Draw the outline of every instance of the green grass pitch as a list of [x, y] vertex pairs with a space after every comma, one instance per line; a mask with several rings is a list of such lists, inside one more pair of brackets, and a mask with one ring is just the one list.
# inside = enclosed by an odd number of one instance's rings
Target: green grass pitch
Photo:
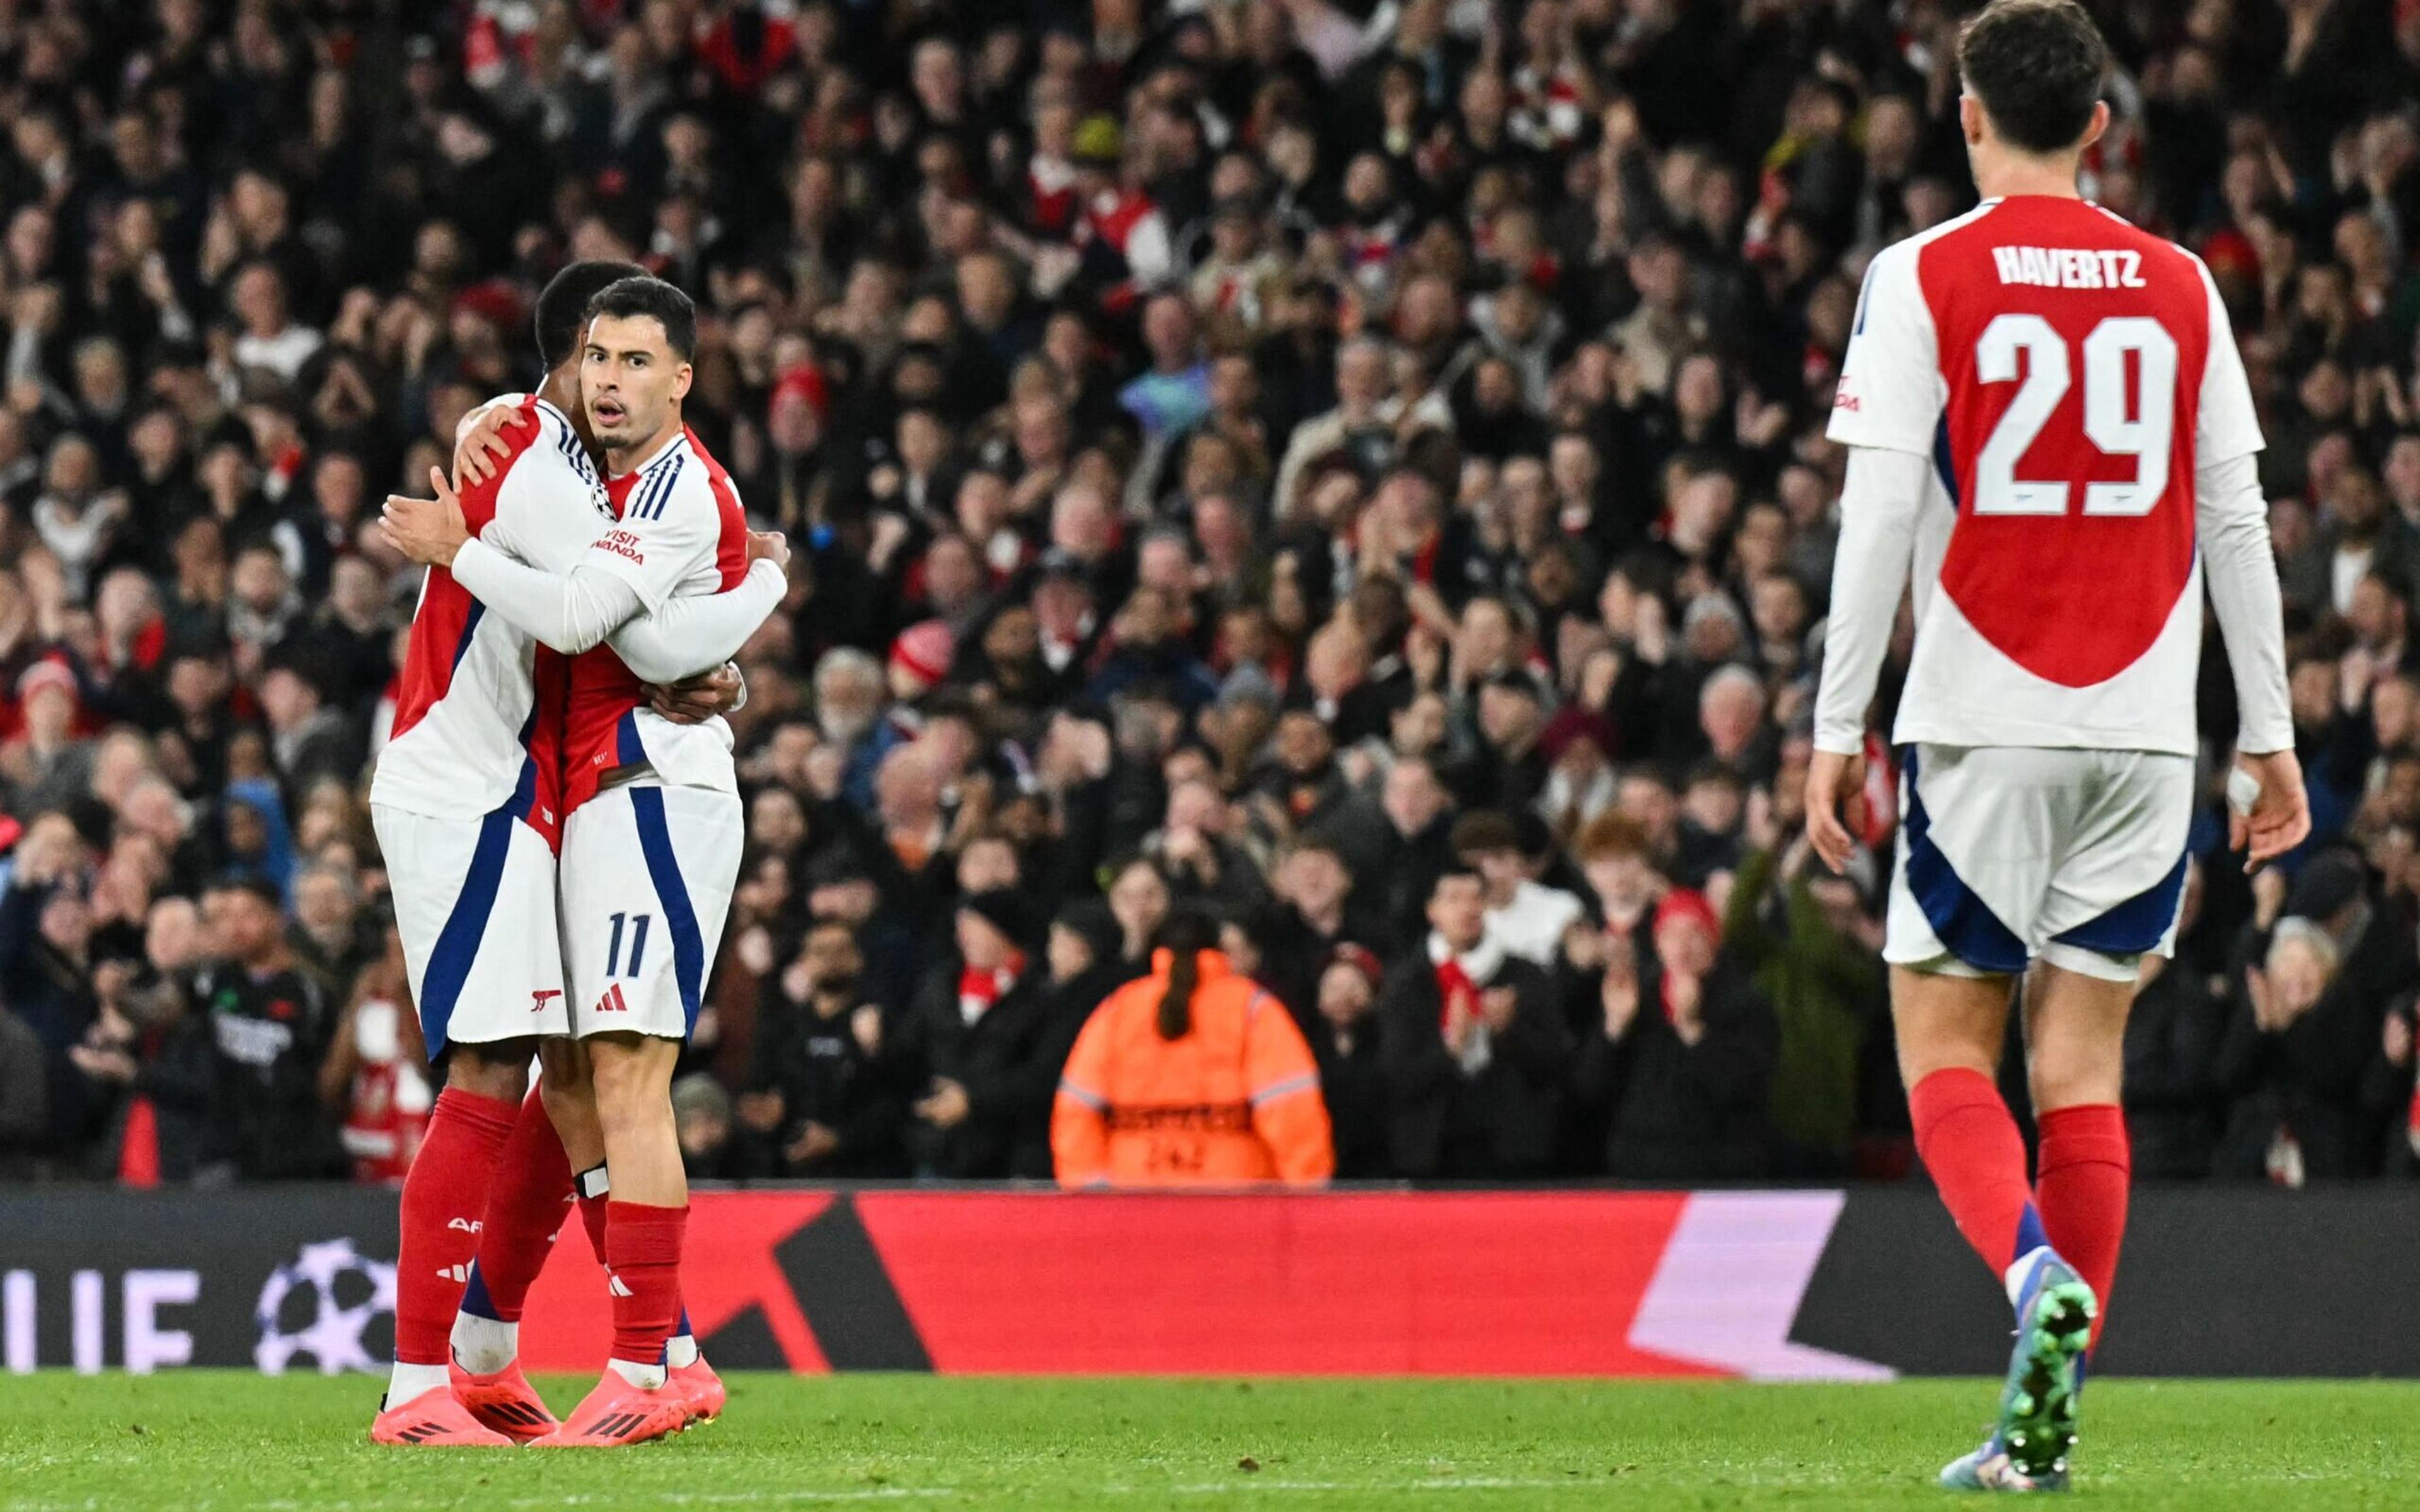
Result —
[[[661, 1444], [592, 1452], [380, 1450], [365, 1442], [379, 1386], [369, 1380], [175, 1371], [149, 1377], [0, 1376], [0, 1511], [382, 1512], [649, 1507], [986, 1506], [1098, 1508], [1888, 1508], [1961, 1503], [1929, 1483], [1934, 1466], [1973, 1444], [1996, 1388], [1980, 1380], [1849, 1387], [1451, 1381], [1225, 1381], [735, 1377], [726, 1418]], [[2078, 1494], [2098, 1508], [2345, 1508], [2420, 1505], [2420, 1383], [2103, 1381], [2087, 1394]], [[552, 1378], [540, 1386], [564, 1410], [585, 1382]]]

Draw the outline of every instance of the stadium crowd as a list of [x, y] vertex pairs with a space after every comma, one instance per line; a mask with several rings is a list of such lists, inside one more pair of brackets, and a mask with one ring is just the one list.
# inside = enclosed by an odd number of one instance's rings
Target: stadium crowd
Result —
[[[0, 1171], [132, 1181], [397, 1175], [430, 1098], [363, 804], [418, 581], [377, 539], [379, 499], [423, 489], [469, 407], [535, 380], [531, 300], [567, 257], [636, 257], [698, 299], [702, 343], [686, 412], [762, 525], [792, 535], [792, 595], [740, 658], [751, 698], [735, 717], [752, 841], [730, 929], [675, 1101], [697, 1178], [1047, 1178], [1049, 1098], [1075, 1034], [1180, 902], [1217, 909], [1228, 956], [1292, 1010], [1313, 1046], [1342, 1179], [1759, 1180], [1898, 1175], [1910, 1160], [1877, 954], [1893, 793], [1869, 781], [1865, 856], [1835, 878], [1797, 839], [1841, 455], [1822, 435], [1869, 255], [1968, 208], [1947, 5], [1796, 0], [1049, 0], [1001, 8], [799, 0], [475, 0], [423, 8], [345, 0], [80, 0], [0, 13]], [[2209, 789], [2178, 956], [2154, 971], [2128, 1036], [2127, 1102], [2140, 1172], [2300, 1182], [2419, 1166], [2412, 996], [2420, 982], [2420, 5], [2365, 0], [2093, 7], [2123, 66], [2086, 188], [2105, 207], [2199, 251], [2231, 308], [2271, 443], [2260, 463], [2288, 607], [2294, 703], [2319, 831], [2291, 867], [2243, 878]], [[2216, 775], [2235, 719], [2213, 631], [2201, 701]]]

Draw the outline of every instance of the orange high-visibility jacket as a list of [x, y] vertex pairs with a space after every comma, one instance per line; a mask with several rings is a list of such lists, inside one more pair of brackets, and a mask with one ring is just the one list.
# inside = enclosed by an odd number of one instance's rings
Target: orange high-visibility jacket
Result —
[[1324, 1182], [1334, 1171], [1331, 1129], [1311, 1052], [1284, 1007], [1211, 950], [1201, 951], [1189, 1031], [1174, 1041], [1162, 1040], [1155, 1022], [1171, 970], [1171, 954], [1156, 951], [1152, 975], [1119, 988], [1090, 1016], [1066, 1063], [1054, 1103], [1051, 1139], [1057, 1180], [1064, 1186], [1230, 1185], [1276, 1180], [1298, 1185]]

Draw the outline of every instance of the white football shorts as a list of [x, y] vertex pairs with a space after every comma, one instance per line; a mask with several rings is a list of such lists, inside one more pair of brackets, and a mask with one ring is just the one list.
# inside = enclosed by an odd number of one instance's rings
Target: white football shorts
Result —
[[373, 804], [373, 826], [383, 856], [414, 1002], [432, 1061], [451, 1043], [478, 1043], [569, 1032], [556, 906], [556, 858], [544, 836], [519, 818], [512, 803], [482, 818], [432, 817]]
[[2180, 909], [2195, 780], [2193, 759], [2170, 753], [2016, 747], [1956, 747], [1922, 744], [1904, 748], [1900, 784], [1901, 833], [1890, 894], [1885, 956], [1892, 964], [1946, 975], [1982, 976], [2022, 973], [2033, 959], [2111, 981], [2133, 981], [2142, 954], [2171, 954]]
[[742, 804], [735, 793], [694, 786], [666, 786], [647, 776], [602, 790], [566, 819], [560, 869], [561, 946], [571, 1003], [570, 1030], [576, 1037], [618, 1030], [685, 1041], [695, 1026], [709, 969], [717, 957], [745, 841]]

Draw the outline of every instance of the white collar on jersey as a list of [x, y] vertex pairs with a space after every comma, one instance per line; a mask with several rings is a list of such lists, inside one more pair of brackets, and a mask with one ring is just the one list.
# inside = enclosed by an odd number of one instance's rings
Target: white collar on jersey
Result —
[[687, 426], [683, 425], [675, 429], [664, 446], [632, 471], [643, 474], [650, 472], [685, 444], [688, 438]]
[[593, 486], [601, 486], [601, 477], [578, 429], [566, 411], [539, 394], [532, 393], [532, 397], [540, 409], [552, 415], [562, 425], [563, 429], [558, 440], [562, 454], [577, 473]]

